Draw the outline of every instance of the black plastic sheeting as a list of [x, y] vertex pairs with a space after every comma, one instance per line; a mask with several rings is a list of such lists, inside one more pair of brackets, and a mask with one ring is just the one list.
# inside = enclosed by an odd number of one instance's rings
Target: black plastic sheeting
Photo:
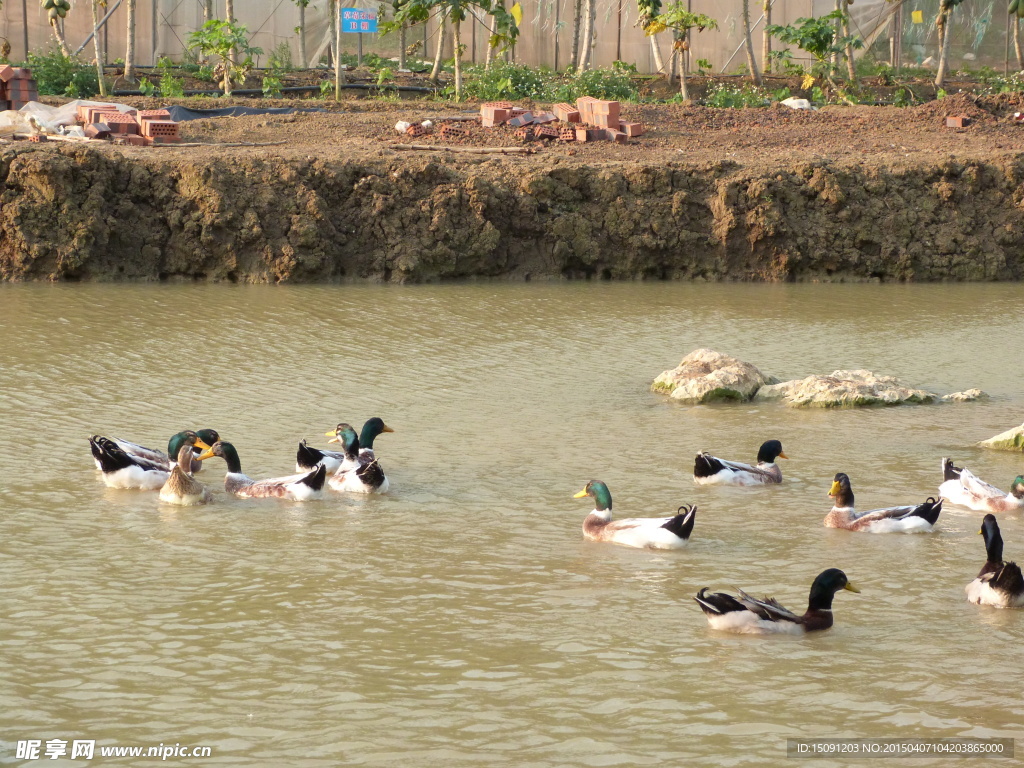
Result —
[[171, 105], [162, 107], [170, 113], [170, 118], [175, 121], [180, 122], [200, 119], [226, 117], [233, 117], [253, 115], [281, 115], [312, 112], [327, 112], [323, 109], [313, 108], [300, 109], [283, 107], [279, 108], [261, 108], [238, 106], [221, 108], [203, 109], [190, 108], [178, 105]]

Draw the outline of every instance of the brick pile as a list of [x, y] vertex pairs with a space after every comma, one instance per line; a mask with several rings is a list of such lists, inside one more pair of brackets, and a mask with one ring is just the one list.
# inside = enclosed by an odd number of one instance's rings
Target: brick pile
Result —
[[87, 137], [97, 139], [114, 138], [114, 143], [141, 146], [176, 143], [181, 141], [178, 122], [171, 120], [168, 110], [129, 110], [122, 113], [113, 106], [78, 106], [78, 123], [83, 126]]
[[30, 69], [24, 68], [16, 68], [9, 65], [0, 66], [0, 109], [20, 110], [30, 101], [37, 101], [39, 97], [36, 81], [32, 78]]
[[644, 132], [644, 126], [638, 122], [627, 122], [620, 117], [620, 102], [580, 96], [575, 105], [564, 103], [554, 104], [550, 112], [534, 113], [514, 106], [509, 102], [488, 102], [481, 107], [481, 126], [488, 128], [505, 125], [515, 129], [514, 135], [524, 141], [539, 139], [557, 139], [563, 141], [592, 141], [609, 140], [619, 143], [626, 143], [631, 138], [641, 136]]

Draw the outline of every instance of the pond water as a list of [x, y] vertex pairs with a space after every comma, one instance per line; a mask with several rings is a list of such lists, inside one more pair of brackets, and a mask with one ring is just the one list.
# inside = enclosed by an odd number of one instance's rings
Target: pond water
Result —
[[[966, 603], [963, 589], [985, 561], [979, 514], [947, 507], [934, 534], [874, 536], [822, 528], [833, 473], [847, 471], [861, 508], [916, 502], [936, 493], [942, 456], [951, 455], [1003, 489], [1022, 469], [1022, 456], [981, 450], [973, 444], [1024, 420], [1021, 356], [1024, 322], [1018, 285], [727, 285], [601, 284], [386, 286], [25, 285], [1, 288], [0, 415], [7, 440], [0, 465], [0, 763], [13, 763], [16, 740], [93, 739], [100, 745], [206, 745], [213, 753], [202, 765], [637, 766], [695, 760], [704, 765], [781, 764], [789, 737], [1024, 737], [1020, 665], [1024, 612], [983, 609]], [[298, 439], [326, 447], [323, 431], [378, 414], [394, 429], [376, 442], [393, 491], [382, 497], [341, 496], [304, 504], [225, 497], [219, 458], [198, 476], [215, 490], [215, 504], [186, 510], [161, 504], [154, 493], [107, 489], [93, 467], [86, 436], [107, 433], [160, 447], [180, 428], [214, 427], [238, 448], [244, 471], [255, 477], [291, 473]], [[652, 378], [701, 345], [736, 355], [783, 379], [842, 368], [868, 368], [941, 393], [980, 387], [992, 396], [984, 402], [845, 411], [801, 411], [774, 404], [685, 407], [648, 391]], [[836, 596], [834, 629], [804, 638], [735, 637], [711, 631], [692, 597], [701, 586], [772, 594], [802, 613], [813, 576], [834, 565], [863, 590]], [[609, 484], [618, 516], [664, 516], [685, 502], [700, 507], [688, 549], [661, 553], [583, 542], [580, 525], [592, 505], [572, 496], [594, 477]], [[697, 488], [691, 480], [697, 450], [748, 462], [771, 436], [785, 446], [784, 485], [765, 489]], [[1008, 559], [1024, 559], [1024, 519], [1014, 514], [1001, 521]]]

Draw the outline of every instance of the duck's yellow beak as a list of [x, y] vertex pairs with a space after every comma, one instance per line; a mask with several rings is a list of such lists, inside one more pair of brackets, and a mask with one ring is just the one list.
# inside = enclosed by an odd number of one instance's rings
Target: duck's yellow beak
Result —
[[588, 494], [586, 489], [585, 489], [573, 495], [573, 498], [577, 499], [582, 498], [587, 496]]
[[202, 450], [209, 450], [210, 446], [201, 439], [197, 438], [194, 443], [194, 447], [196, 447]]
[[981, 529], [980, 528], [976, 535], [981, 535], [983, 534], [983, 530]]
[[[333, 437], [327, 441], [329, 444], [334, 443], [339, 443], [342, 441], [336, 436]], [[332, 433], [328, 433], [326, 434], [330, 434]]]
[[214, 454], [211, 447], [203, 445], [205, 449], [200, 455], [193, 457], [197, 460], [202, 461], [209, 458], [214, 457]]
[[858, 589], [852, 582], [848, 582], [844, 588], [845, 589], [851, 591], [855, 593], [860, 593], [860, 589]]
[[336, 430], [332, 430], [324, 433], [324, 436], [330, 437], [334, 437], [337, 433]]
[[790, 458], [783, 452], [780, 452], [778, 456], [778, 458], [786, 459]]
[[840, 485], [838, 481], [834, 481], [828, 494], [831, 498], [837, 496], [840, 490]]
[[382, 431], [386, 433], [393, 433], [394, 431], [393, 429], [386, 425], [385, 424]]

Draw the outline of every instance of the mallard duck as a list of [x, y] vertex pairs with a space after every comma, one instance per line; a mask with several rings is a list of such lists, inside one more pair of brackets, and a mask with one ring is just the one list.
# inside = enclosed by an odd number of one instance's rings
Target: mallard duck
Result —
[[302, 501], [321, 498], [327, 470], [322, 466], [311, 472], [284, 477], [261, 480], [255, 480], [242, 473], [240, 460], [236, 449], [231, 443], [219, 441], [198, 456], [201, 461], [215, 456], [223, 458], [228, 466], [225, 478], [225, 490], [238, 498], [264, 498], [271, 497]]
[[350, 425], [343, 423], [336, 428], [336, 440], [342, 443], [345, 453], [345, 458], [336, 473], [329, 478], [328, 483], [332, 489], [344, 492], [373, 493], [385, 493], [389, 488], [389, 481], [372, 450], [366, 452], [360, 451], [360, 441], [354, 430]]
[[1019, 475], [1014, 479], [1009, 493], [1005, 493], [1001, 490], [981, 480], [967, 469], [955, 467], [951, 458], [942, 458], [944, 482], [939, 486], [940, 497], [948, 500], [953, 504], [974, 510], [992, 513], [999, 513], [1024, 509], [1024, 476]]
[[694, 482], [699, 485], [726, 485], [749, 486], [782, 483], [781, 469], [775, 462], [777, 458], [788, 459], [779, 440], [770, 440], [763, 443], [757, 455], [757, 466], [720, 459], [702, 451], [695, 456], [694, 473]]
[[829, 493], [829, 497], [834, 497], [834, 505], [823, 521], [826, 527], [873, 533], [905, 532], [907, 533], [931, 531], [941, 512], [942, 501], [929, 497], [923, 504], [885, 508], [856, 513], [854, 509], [854, 496], [848, 475], [840, 472], [836, 474]]
[[828, 629], [833, 625], [832, 603], [835, 594], [840, 590], [859, 591], [847, 578], [844, 572], [835, 568], [830, 568], [818, 575], [811, 586], [807, 611], [801, 616], [792, 613], [773, 598], [767, 597], [763, 600], [757, 600], [740, 590], [738, 598], [724, 593], [708, 593], [707, 588], [700, 589], [695, 598], [712, 628], [742, 634], [800, 634]]
[[[167, 454], [158, 449], [150, 448], [116, 437], [106, 438], [114, 443], [130, 457], [144, 460], [156, 465], [162, 465], [169, 471], [176, 464], [178, 450], [181, 438], [194, 433], [190, 429], [173, 435], [169, 440]], [[204, 445], [211, 445], [221, 438], [215, 429], [201, 429], [193, 431]], [[202, 463], [193, 458], [203, 449], [194, 445], [191, 472], [201, 471]], [[93, 454], [97, 469], [103, 470], [94, 448]], [[100, 437], [92, 436], [90, 443]]]
[[[310, 471], [320, 464], [324, 464], [329, 475], [335, 474], [342, 466], [346, 455], [344, 451], [334, 451], [312, 448], [304, 440], [299, 443], [296, 460], [296, 471]], [[360, 449], [358, 454], [373, 457], [373, 444], [376, 437], [385, 432], [395, 432], [392, 428], [387, 426], [381, 418], [373, 417], [365, 422], [359, 436]], [[333, 431], [325, 433], [331, 443], [341, 442], [338, 435], [340, 427], [348, 425], [340, 424]], [[345, 469], [356, 467], [355, 463], [345, 466]]]
[[987, 555], [987, 560], [976, 579], [967, 585], [965, 589], [969, 602], [984, 605], [1008, 608], [1015, 607], [1024, 607], [1024, 576], [1019, 566], [1013, 562], [1002, 562], [1003, 541], [995, 515], [987, 514], [978, 533], [984, 536]]
[[181, 468], [191, 464], [193, 455], [192, 450], [192, 445], [186, 442], [182, 444], [177, 455], [177, 459], [159, 493], [159, 499], [164, 502], [184, 506], [190, 506], [208, 503], [212, 500], [212, 494], [205, 486], [193, 478], [191, 474]]
[[[89, 440], [93, 457], [107, 486], [116, 488], [154, 490], [162, 488], [169, 478], [174, 463], [166, 460], [161, 461], [128, 454], [115, 439], [94, 435]], [[205, 450], [210, 446], [193, 431], [185, 431], [172, 436], [169, 447], [175, 457], [180, 456], [182, 447], [188, 447], [191, 455], [193, 445]]]
[[612, 520], [612, 497], [606, 485], [602, 481], [593, 480], [573, 498], [593, 497], [595, 501], [595, 508], [583, 522], [584, 537], [589, 540], [614, 543], [636, 548], [663, 549], [680, 549], [686, 545], [693, 529], [697, 508], [684, 505], [679, 507], [675, 516], [664, 518], [636, 518]]

